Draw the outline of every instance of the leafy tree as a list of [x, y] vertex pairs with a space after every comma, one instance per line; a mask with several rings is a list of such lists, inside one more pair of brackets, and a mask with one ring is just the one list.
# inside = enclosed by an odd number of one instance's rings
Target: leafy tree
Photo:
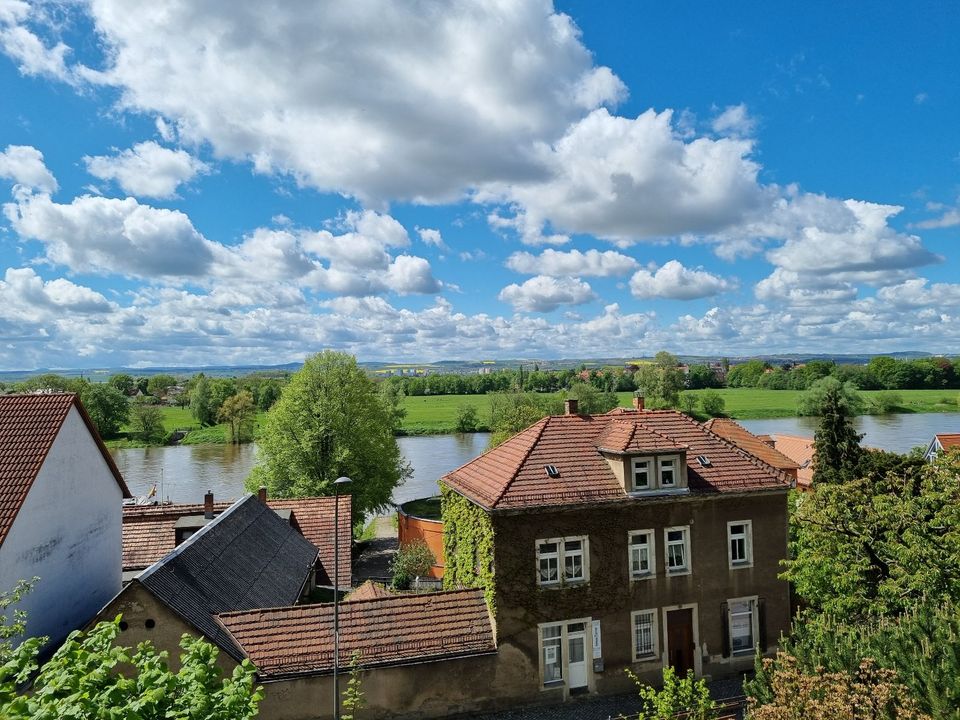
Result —
[[409, 589], [411, 582], [416, 578], [426, 576], [430, 569], [436, 562], [436, 558], [425, 541], [421, 539], [416, 539], [408, 544], [401, 546], [396, 553], [392, 562], [391, 567], [393, 573], [392, 588], [403, 590]]
[[463, 403], [457, 406], [456, 425], [455, 423], [456, 431], [461, 433], [474, 432], [478, 429], [480, 423], [479, 416], [476, 406], [470, 403]]
[[191, 391], [191, 402], [190, 400], [191, 413], [196, 420], [203, 426], [209, 426], [215, 424], [217, 410], [213, 405], [210, 385], [210, 381], [201, 373], [196, 377], [196, 381]]
[[257, 400], [257, 406], [260, 411], [265, 412], [269, 410], [279, 398], [281, 393], [281, 387], [279, 382], [271, 380], [264, 383], [261, 387]]
[[701, 397], [701, 401], [704, 413], [712, 417], [719, 417], [725, 415], [725, 402], [722, 396], [717, 392], [712, 390], [703, 393]]
[[882, 391], [877, 393], [870, 399], [870, 406], [871, 412], [875, 414], [890, 414], [903, 405], [903, 398], [901, 394], [893, 391]]
[[354, 481], [352, 487], [354, 520], [386, 506], [395, 487], [409, 477], [411, 471], [396, 442], [390, 413], [373, 382], [358, 365], [354, 357], [344, 353], [325, 351], [307, 359], [302, 369], [293, 375], [283, 390], [280, 398], [267, 415], [259, 440], [258, 463], [247, 482], [251, 489], [265, 484], [273, 497], [291, 497], [334, 494], [333, 481], [341, 476], [348, 476]]
[[706, 681], [702, 679], [696, 679], [690, 670], [685, 677], [678, 677], [674, 669], [668, 666], [662, 670], [663, 686], [659, 690], [641, 682], [631, 670], [627, 669], [626, 674], [635, 682], [639, 689], [639, 694], [643, 702], [643, 708], [638, 715], [638, 720], [676, 720], [679, 716], [689, 720], [714, 720], [717, 716], [715, 703], [711, 700]]
[[102, 622], [86, 633], [74, 631], [35, 676], [28, 691], [21, 688], [38, 667], [37, 657], [44, 638], [30, 638], [13, 650], [0, 654], [0, 716], [7, 720], [34, 720], [60, 718], [187, 718], [193, 720], [247, 720], [257, 715], [263, 689], [254, 685], [255, 669], [247, 659], [236, 667], [229, 678], [223, 678], [215, 662], [219, 651], [205, 640], [184, 635], [181, 640], [181, 669], [174, 673], [168, 668], [166, 652], [157, 652], [150, 642], [143, 642], [135, 649], [116, 645], [120, 617], [112, 622]]
[[745, 690], [756, 706], [774, 702], [773, 676], [786, 656], [802, 674], [811, 675], [826, 672], [856, 673], [864, 658], [872, 658], [878, 667], [895, 671], [922, 711], [938, 718], [960, 719], [960, 685], [955, 681], [960, 674], [960, 609], [952, 600], [940, 603], [922, 602], [903, 614], [892, 618], [872, 618], [860, 623], [827, 614], [814, 614], [808, 611], [795, 621], [790, 637], [782, 638], [779, 644], [783, 653], [772, 662], [757, 655], [755, 677], [743, 685]]
[[[23, 635], [26, 629], [26, 615], [24, 611], [14, 607], [26, 593], [30, 592], [34, 583], [40, 579], [34, 576], [31, 581], [21, 580], [9, 591], [0, 591], [0, 666], [9, 659], [13, 651], [12, 639]], [[0, 678], [2, 678], [2, 667], [0, 667]]]
[[153, 403], [146, 401], [142, 398], [136, 398], [130, 409], [130, 426], [134, 435], [144, 442], [155, 444], [162, 444], [166, 439], [167, 434], [163, 422], [163, 412], [160, 407]]
[[598, 414], [607, 412], [618, 406], [618, 398], [614, 392], [597, 389], [593, 384], [581, 382], [574, 382], [566, 391], [561, 391], [557, 406], [562, 407], [563, 401], [569, 398], [577, 400], [579, 414]]
[[735, 366], [729, 369], [727, 376], [727, 384], [731, 387], [756, 387], [760, 379], [770, 366], [769, 364], [761, 360], [752, 360]]
[[828, 377], [817, 381], [799, 402], [804, 414], [818, 415], [821, 419], [814, 439], [814, 452], [815, 458], [813, 478], [814, 483], [836, 482], [852, 478], [860, 461], [862, 452], [859, 443], [863, 436], [853, 429], [851, 418], [857, 413], [861, 403], [859, 393], [849, 384], [845, 385], [835, 378]]
[[381, 400], [388, 414], [394, 433], [400, 429], [403, 419], [406, 415], [406, 410], [403, 405], [404, 392], [402, 386], [394, 383], [380, 383], [379, 390]]
[[813, 610], [851, 619], [894, 616], [920, 602], [936, 601], [943, 598], [960, 600], [960, 451], [942, 454], [935, 464], [926, 464], [918, 457], [867, 453], [859, 471], [864, 477], [816, 486], [816, 492], [802, 496], [793, 514], [794, 538], [784, 577], [793, 583], [797, 592]]
[[149, 378], [147, 385], [148, 393], [153, 396], [160, 397], [165, 397], [169, 389], [177, 384], [177, 380], [174, 376], [167, 374], [158, 374]]
[[719, 388], [723, 385], [713, 368], [703, 364], [694, 364], [689, 367], [689, 371], [687, 375], [686, 384], [689, 389]]
[[136, 388], [136, 383], [134, 379], [131, 375], [122, 373], [112, 375], [108, 378], [107, 383], [125, 395], [129, 396], [135, 392]]
[[771, 684], [772, 698], [766, 704], [750, 703], [749, 720], [926, 720], [930, 717], [922, 713], [895, 671], [877, 668], [872, 660], [864, 660], [855, 671], [824, 673], [815, 671], [808, 674], [799, 668], [795, 659], [779, 653], [776, 666], [771, 672]]
[[686, 381], [683, 373], [679, 368], [679, 362], [676, 356], [664, 351], [656, 353], [653, 363], [643, 364], [635, 374], [634, 379], [638, 388], [646, 397], [649, 405], [653, 407], [677, 407], [679, 400], [679, 393], [685, 386]]
[[491, 430], [490, 447], [494, 447], [546, 416], [563, 413], [563, 400], [557, 395], [542, 395], [534, 393], [504, 392], [490, 394], [490, 426]]
[[692, 416], [696, 414], [700, 401], [698, 397], [694, 394], [689, 392], [684, 392], [679, 394], [679, 403], [678, 403], [680, 411], [687, 415]]
[[230, 442], [237, 444], [251, 440], [253, 436], [253, 430], [256, 411], [251, 393], [246, 389], [225, 400], [220, 409], [217, 417], [220, 422], [228, 424], [228, 434]]
[[117, 434], [120, 428], [128, 419], [130, 410], [127, 398], [124, 394], [108, 383], [90, 383], [83, 390], [80, 396], [82, 403], [101, 437], [110, 437]]
[[209, 381], [210, 385], [210, 407], [215, 418], [226, 399], [236, 394], [238, 390], [236, 380], [232, 378], [215, 378]]
[[79, 393], [83, 388], [85, 381], [79, 378], [69, 378], [52, 373], [45, 373], [28, 379], [17, 386], [18, 391], [23, 392], [46, 391], [71, 392]]

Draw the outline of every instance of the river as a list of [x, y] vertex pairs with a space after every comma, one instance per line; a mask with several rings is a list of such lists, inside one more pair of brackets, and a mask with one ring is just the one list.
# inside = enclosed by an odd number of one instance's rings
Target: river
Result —
[[[133, 495], [146, 494], [155, 481], [162, 496], [177, 502], [201, 502], [204, 492], [211, 489], [217, 499], [237, 498], [244, 493], [244, 481], [256, 461], [255, 445], [183, 445], [168, 447], [115, 449], [111, 451]], [[485, 449], [490, 435], [486, 433], [398, 437], [401, 451], [413, 467], [413, 476], [395, 490], [393, 500], [397, 503], [438, 493], [437, 480], [444, 474], [470, 460]], [[858, 417], [854, 423], [858, 431], [865, 434], [863, 445], [904, 453], [917, 445], [926, 446], [936, 432], [960, 432], [960, 413], [927, 413]], [[740, 421], [750, 432], [772, 434], [781, 433], [812, 436], [816, 425], [816, 418], [788, 418]]]

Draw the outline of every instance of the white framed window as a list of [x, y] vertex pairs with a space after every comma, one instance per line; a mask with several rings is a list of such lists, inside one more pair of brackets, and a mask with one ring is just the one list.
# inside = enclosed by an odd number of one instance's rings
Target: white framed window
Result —
[[661, 459], [659, 462], [659, 482], [661, 487], [668, 488], [672, 488], [676, 486], [677, 461], [672, 458], [668, 459]]
[[728, 600], [728, 624], [731, 653], [735, 655], [753, 653], [756, 644], [757, 630], [757, 597], [751, 597]]
[[628, 544], [630, 575], [631, 579], [642, 579], [654, 576], [656, 571], [655, 560], [655, 533], [651, 530], [638, 530], [628, 532]]
[[542, 681], [545, 686], [563, 681], [563, 644], [562, 639], [563, 627], [561, 623], [540, 626], [541, 660]]
[[752, 524], [750, 520], [728, 522], [728, 556], [730, 568], [751, 567], [753, 562], [752, 553]]
[[588, 536], [573, 536], [575, 537], [542, 539], [536, 541], [537, 559], [537, 583], [541, 586], [556, 586], [586, 582], [589, 578], [588, 565]]
[[634, 662], [659, 658], [659, 643], [657, 613], [655, 609], [636, 611], [631, 613], [633, 636], [633, 652]]
[[652, 467], [652, 459], [648, 458], [632, 458], [631, 463], [632, 489], [637, 491], [648, 490], [652, 488]]
[[689, 573], [691, 569], [690, 554], [690, 540], [689, 525], [680, 527], [670, 527], [664, 529], [665, 543], [665, 567], [668, 575], [679, 575]]

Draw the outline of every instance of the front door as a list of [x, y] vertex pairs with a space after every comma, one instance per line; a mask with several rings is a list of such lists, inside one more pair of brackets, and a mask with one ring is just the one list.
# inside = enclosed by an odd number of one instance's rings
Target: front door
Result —
[[689, 609], [667, 611], [667, 642], [669, 663], [680, 677], [685, 676], [688, 670], [694, 670], [693, 611]]
[[568, 660], [568, 686], [571, 692], [581, 688], [586, 689], [588, 683], [587, 674], [586, 641], [586, 629], [584, 623], [572, 623], [567, 626]]

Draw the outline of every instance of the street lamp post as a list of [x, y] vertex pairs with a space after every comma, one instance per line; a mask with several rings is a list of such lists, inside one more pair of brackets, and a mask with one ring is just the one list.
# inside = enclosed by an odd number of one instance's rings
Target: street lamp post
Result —
[[341, 487], [352, 482], [349, 477], [343, 476], [334, 480], [335, 502], [334, 547], [334, 647], [333, 670], [334, 720], [340, 720], [339, 666], [339, 492]]

